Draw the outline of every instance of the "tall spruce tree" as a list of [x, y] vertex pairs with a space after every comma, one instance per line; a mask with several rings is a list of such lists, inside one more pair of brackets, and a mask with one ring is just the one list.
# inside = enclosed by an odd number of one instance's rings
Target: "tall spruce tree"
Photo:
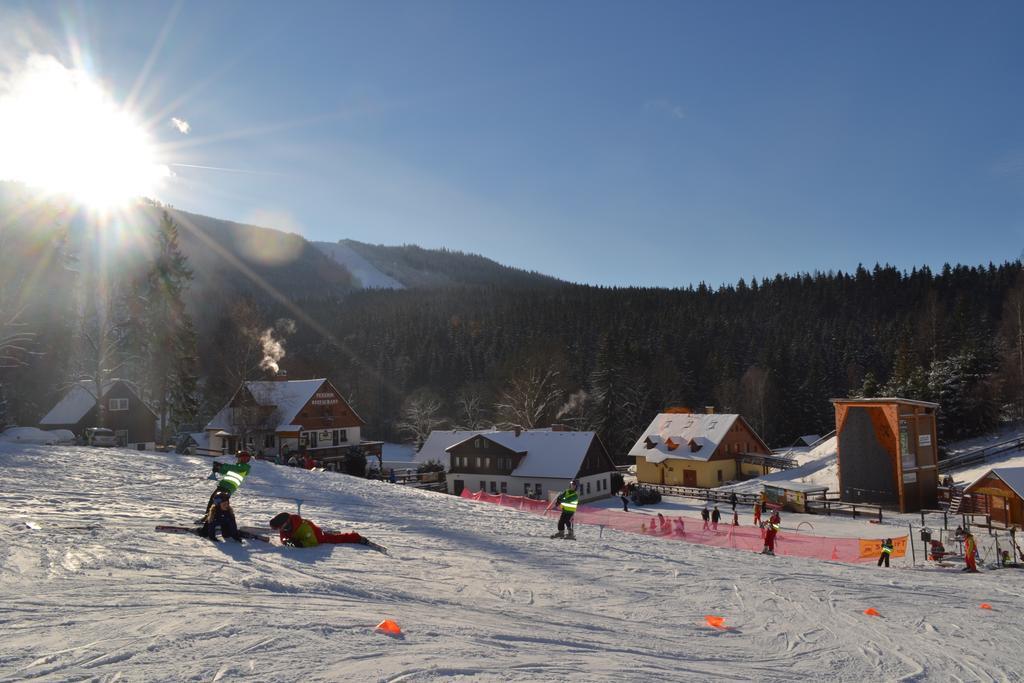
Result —
[[145, 280], [144, 298], [146, 302], [144, 327], [147, 340], [151, 388], [160, 421], [160, 441], [166, 445], [169, 422], [173, 419], [178, 423], [191, 420], [197, 410], [196, 382], [196, 336], [183, 297], [193, 275], [186, 258], [179, 248], [177, 226], [167, 211], [163, 211], [155, 234], [156, 250]]

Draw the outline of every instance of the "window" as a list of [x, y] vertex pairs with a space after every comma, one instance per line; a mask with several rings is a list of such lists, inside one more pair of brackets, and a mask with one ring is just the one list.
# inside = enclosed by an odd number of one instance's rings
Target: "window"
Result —
[[339, 429], [341, 430], [338, 430], [339, 437], [339, 441], [343, 443], [348, 441], [347, 432], [347, 430], [343, 429]]
[[530, 484], [528, 483], [524, 483], [524, 496], [529, 496], [530, 494]]
[[535, 485], [535, 495], [540, 496], [542, 493], [542, 485], [538, 483], [536, 484]]
[[481, 459], [478, 455], [475, 459], [475, 465], [478, 470], [481, 466]]
[[503, 481], [501, 482], [500, 483], [500, 491], [503, 495], [507, 493], [507, 482]]
[[493, 494], [497, 493], [497, 486], [495, 481], [491, 481], [490, 484], [490, 492]]
[[332, 430], [332, 445], [335, 446], [339, 445], [339, 430]]
[[275, 445], [275, 434], [264, 434], [264, 448], [273, 448]]
[[485, 457], [484, 460], [484, 467], [488, 469], [490, 469], [491, 465], [491, 458], [489, 457]]
[[486, 489], [486, 482], [482, 480], [480, 482], [479, 490], [481, 491], [485, 491]]
[[316, 431], [308, 432], [309, 436], [309, 448], [316, 448], [318, 444], [318, 434]]
[[128, 406], [129, 400], [126, 398], [113, 398], [108, 401], [109, 411], [128, 411]]
[[474, 446], [477, 450], [481, 448], [481, 442], [479, 438], [478, 438], [474, 440]]
[[589, 495], [591, 492], [591, 483], [589, 482], [587, 482], [586, 487], [586, 493]]
[[717, 480], [720, 482], [724, 481], [723, 480], [723, 470], [719, 469], [717, 471]]

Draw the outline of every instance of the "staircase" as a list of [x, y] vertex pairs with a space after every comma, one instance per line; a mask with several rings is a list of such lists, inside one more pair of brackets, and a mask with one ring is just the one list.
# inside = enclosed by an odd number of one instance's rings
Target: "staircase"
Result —
[[951, 495], [948, 509], [948, 513], [952, 515], [959, 514], [963, 499], [964, 490], [960, 488], [954, 488], [951, 493]]

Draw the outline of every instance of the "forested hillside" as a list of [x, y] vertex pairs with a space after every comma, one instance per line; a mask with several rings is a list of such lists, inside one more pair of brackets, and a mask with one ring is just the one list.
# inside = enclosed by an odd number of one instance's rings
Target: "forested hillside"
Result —
[[989, 429], [1001, 416], [1020, 415], [1024, 284], [1020, 262], [984, 267], [950, 266], [937, 273], [918, 268], [907, 275], [892, 267], [858, 268], [856, 272], [785, 276], [712, 290], [613, 289], [578, 286], [525, 289], [469, 288], [353, 294], [340, 306], [333, 302], [305, 302], [319, 319], [330, 320], [331, 340], [300, 330], [290, 347], [296, 356], [316, 364], [348, 391], [377, 434], [394, 439], [400, 422], [410, 434], [416, 427], [446, 417], [446, 424], [473, 427], [494, 421], [532, 426], [558, 421], [599, 429], [613, 451], [622, 453], [657, 411], [672, 404], [742, 412], [772, 445], [787, 444], [803, 433], [828, 433], [835, 425], [829, 398], [853, 395], [897, 395], [941, 402], [941, 435], [947, 439]]
[[[905, 273], [891, 267], [858, 268], [855, 272], [782, 275], [713, 290], [703, 285], [688, 289], [604, 288], [569, 284], [458, 252], [348, 244], [398, 279], [450, 269], [457, 285], [391, 290], [356, 290], [349, 273], [299, 236], [168, 210], [192, 276], [181, 292], [196, 331], [198, 412], [177, 420], [202, 425], [244, 380], [267, 377], [268, 354], [293, 378], [327, 376], [346, 394], [366, 421], [370, 438], [419, 440], [433, 427], [542, 426], [557, 422], [598, 430], [614, 453], [623, 454], [655, 413], [672, 404], [742, 413], [771, 445], [786, 445], [802, 434], [830, 432], [834, 420], [829, 398], [853, 395], [891, 395], [939, 401], [941, 438], [950, 439], [985, 431], [1002, 418], [1022, 415], [1024, 384], [1024, 279], [1020, 261], [982, 267], [947, 266], [935, 274], [925, 267]], [[148, 306], [139, 278], [152, 268], [162, 207], [145, 204], [102, 224], [53, 200], [29, 200], [0, 185], [0, 341], [5, 340], [0, 378], [8, 397], [7, 420], [33, 425], [84, 368], [106, 363], [106, 374], [142, 382], [149, 369], [133, 340]], [[97, 357], [96, 325], [107, 326], [109, 348]]]

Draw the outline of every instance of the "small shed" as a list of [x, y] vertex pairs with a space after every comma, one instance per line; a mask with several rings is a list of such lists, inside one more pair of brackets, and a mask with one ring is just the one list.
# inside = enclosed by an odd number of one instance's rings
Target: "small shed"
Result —
[[782, 508], [795, 512], [806, 512], [806, 500], [823, 496], [828, 490], [828, 486], [792, 481], [773, 481], [764, 483], [764, 493], [766, 502], [776, 504]]
[[841, 500], [848, 502], [865, 502], [897, 507], [902, 513], [937, 507], [937, 403], [899, 398], [872, 398], [868, 399], [832, 399], [836, 412], [837, 457]]
[[973, 497], [986, 497], [987, 507], [992, 520], [1008, 527], [1014, 525], [1024, 525], [1024, 466], [1013, 468], [993, 468], [966, 487], [965, 492]]

